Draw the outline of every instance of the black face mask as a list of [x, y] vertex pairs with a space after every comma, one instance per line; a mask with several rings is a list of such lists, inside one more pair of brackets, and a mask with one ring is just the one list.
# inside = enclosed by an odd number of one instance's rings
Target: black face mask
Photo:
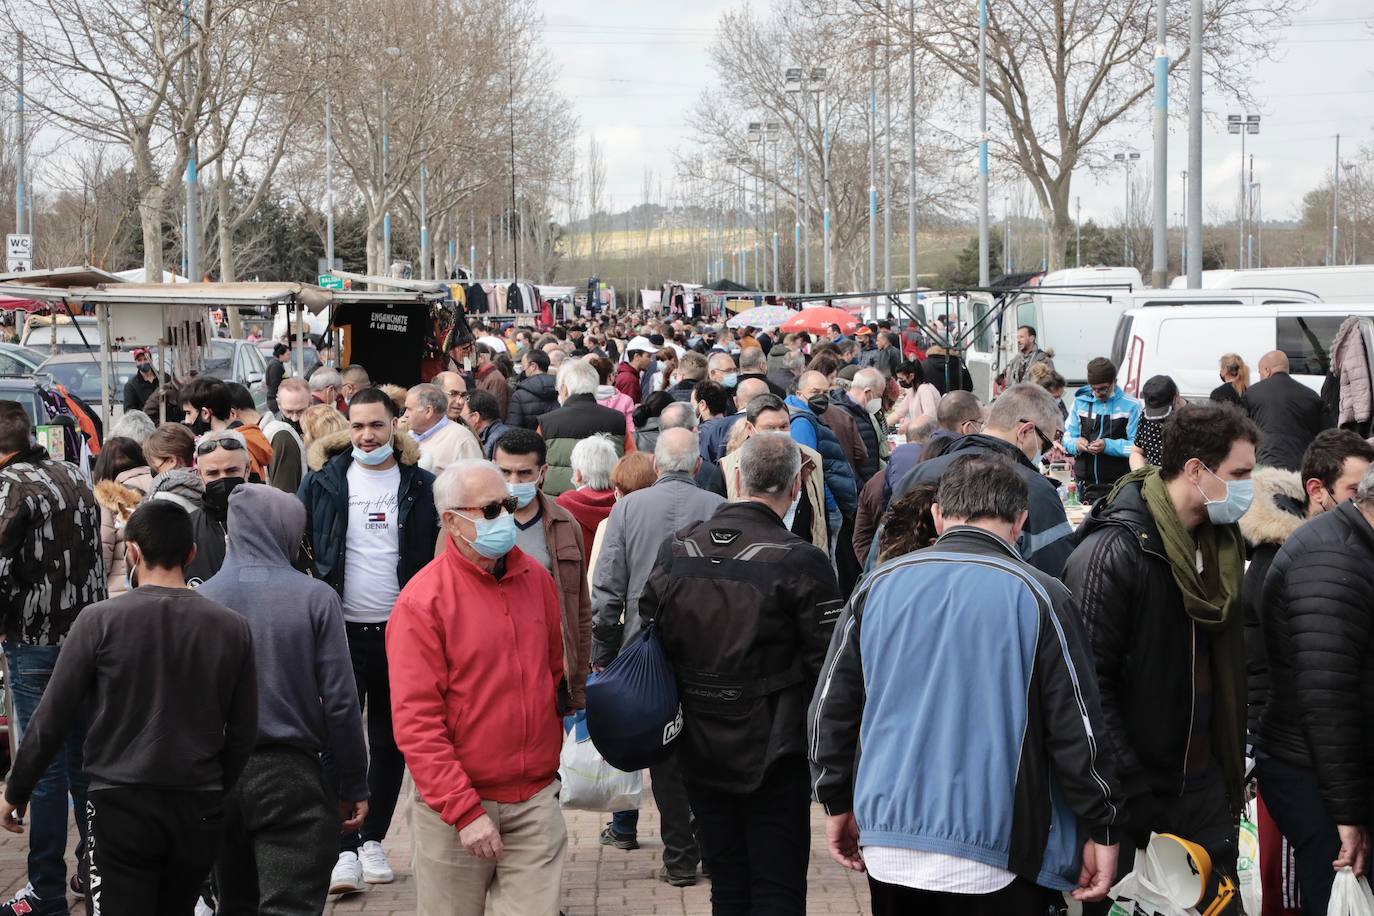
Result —
[[899, 379], [899, 386], [902, 388], [909, 389], [915, 386], [912, 379]]
[[829, 407], [831, 403], [827, 394], [818, 394], [808, 399], [807, 403], [812, 412], [818, 415], [824, 413]]
[[227, 519], [228, 502], [231, 494], [247, 481], [242, 477], [225, 477], [206, 483], [203, 503], [207, 510], [212, 516], [221, 521]]
[[290, 427], [299, 435], [303, 435], [301, 424], [299, 420], [294, 420], [287, 418], [283, 418], [283, 422]]
[[211, 425], [209, 421], [197, 417], [190, 425], [190, 429], [194, 435], [198, 437], [210, 431]]

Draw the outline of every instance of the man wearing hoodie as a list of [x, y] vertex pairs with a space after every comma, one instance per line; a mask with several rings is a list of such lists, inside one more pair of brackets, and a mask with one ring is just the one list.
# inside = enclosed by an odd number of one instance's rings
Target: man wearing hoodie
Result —
[[549, 354], [536, 350], [526, 354], [522, 360], [524, 376], [511, 393], [505, 422], [512, 427], [521, 427], [532, 430], [538, 427], [539, 417], [559, 407], [558, 394], [555, 377], [549, 374]]
[[[1254, 741], [1269, 696], [1270, 674], [1264, 627], [1264, 584], [1271, 565], [1286, 541], [1304, 523], [1355, 497], [1361, 479], [1374, 460], [1374, 447], [1349, 430], [1326, 430], [1319, 434], [1305, 452], [1300, 473], [1273, 467], [1258, 467], [1253, 475], [1255, 490], [1253, 503], [1238, 525], [1252, 551], [1242, 588], [1248, 692], [1247, 711], [1249, 740]], [[1278, 830], [1261, 793], [1257, 821], [1260, 850], [1260, 876], [1266, 902], [1265, 913], [1270, 913], [1269, 900], [1294, 904], [1271, 912], [1298, 913], [1294, 891], [1299, 879], [1294, 848]]]
[[420, 451], [411, 435], [397, 430], [396, 406], [380, 388], [358, 390], [349, 404], [349, 429], [313, 442], [308, 456], [314, 469], [296, 494], [307, 507], [306, 542], [312, 553], [317, 574], [340, 594], [358, 698], [367, 710], [369, 750], [369, 810], [360, 832], [344, 835], [330, 885], [331, 893], [361, 892], [365, 883], [388, 883], [395, 878], [381, 843], [389, 830], [404, 772], [404, 762], [393, 738], [388, 666], [385, 645], [387, 624], [400, 589], [432, 559], [439, 529], [433, 494], [433, 475], [419, 467]]
[[1117, 384], [1117, 369], [1108, 358], [1098, 357], [1089, 362], [1087, 368], [1088, 384], [1078, 390], [1066, 424], [1063, 440], [1064, 451], [1075, 457], [1074, 474], [1080, 498], [1087, 504], [1107, 494], [1118, 480], [1131, 471], [1129, 461], [1141, 413], [1141, 403], [1127, 396]]
[[[307, 521], [303, 504], [292, 496], [267, 486], [243, 485], [229, 499], [230, 534], [226, 557], [218, 573], [201, 586], [197, 592], [245, 617], [252, 632], [258, 682], [257, 740], [241, 777], [225, 801], [225, 836], [215, 869], [220, 908], [225, 913], [268, 911], [303, 916], [319, 913], [325, 904], [340, 822], [347, 833], [359, 829], [368, 809], [367, 756], [340, 600], [331, 587], [291, 567]], [[319, 754], [330, 750], [340, 780], [336, 790], [325, 782]]]
[[636, 336], [627, 343], [625, 359], [617, 365], [613, 384], [615, 388], [637, 405], [642, 399], [641, 377], [649, 367], [656, 349], [645, 336]]
[[[1128, 799], [1119, 822], [1126, 832], [1118, 875], [1130, 872], [1134, 853], [1155, 832], [1179, 834], [1208, 850], [1213, 874], [1197, 909], [1219, 916], [1239, 912], [1238, 895], [1227, 902], [1217, 893], [1223, 881], [1236, 882], [1238, 818], [1245, 798], [1246, 665], [1241, 600], [1246, 548], [1237, 523], [1250, 507], [1258, 428], [1231, 406], [1211, 405], [1179, 408], [1165, 427], [1161, 465], [1132, 472], [1095, 504], [1061, 578], [1074, 597], [1092, 647], [1109, 744], [1116, 750], [1119, 778]], [[1108, 904], [1085, 907], [1086, 916], [1107, 912]]]

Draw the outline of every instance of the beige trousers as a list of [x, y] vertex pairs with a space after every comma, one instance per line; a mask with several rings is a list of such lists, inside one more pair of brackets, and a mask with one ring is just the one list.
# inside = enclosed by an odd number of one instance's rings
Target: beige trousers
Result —
[[557, 796], [558, 782], [554, 781], [526, 802], [511, 804], [483, 801], [482, 806], [498, 828], [504, 850], [501, 860], [474, 857], [462, 846], [457, 829], [449, 825], [421, 799], [412, 785], [409, 812], [413, 843], [412, 865], [417, 889], [417, 916], [559, 916], [562, 865], [567, 843], [566, 827]]

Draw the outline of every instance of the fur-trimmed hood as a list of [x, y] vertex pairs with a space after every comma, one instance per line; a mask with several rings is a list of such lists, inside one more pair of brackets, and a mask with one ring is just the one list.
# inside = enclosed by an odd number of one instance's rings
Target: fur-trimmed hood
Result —
[[[323, 437], [311, 443], [307, 451], [307, 461], [310, 471], [318, 471], [330, 460], [340, 454], [352, 450], [351, 438], [348, 430], [343, 430]], [[418, 465], [421, 457], [418, 443], [410, 433], [398, 429], [393, 437], [392, 446], [399, 464]]]
[[1254, 497], [1250, 508], [1239, 522], [1240, 529], [1248, 544], [1255, 547], [1264, 544], [1282, 544], [1295, 530], [1306, 522], [1304, 493], [1298, 472], [1271, 467], [1258, 467], [1253, 471]]
[[123, 525], [145, 498], [145, 493], [132, 487], [125, 486], [113, 480], [104, 480], [97, 483], [94, 488], [95, 498], [102, 508], [109, 512], [117, 524]]

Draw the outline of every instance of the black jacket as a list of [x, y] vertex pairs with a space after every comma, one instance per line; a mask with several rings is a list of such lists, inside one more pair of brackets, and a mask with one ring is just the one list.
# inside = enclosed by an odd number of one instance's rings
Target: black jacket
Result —
[[[786, 389], [778, 384], [774, 379], [771, 374], [749, 373], [742, 373], [738, 375], [738, 384], [750, 379], [759, 379], [765, 382], [768, 386], [771, 393], [781, 398], [785, 398], [788, 393]], [[740, 409], [744, 409], [748, 405], [739, 404], [735, 405]]]
[[1256, 465], [1280, 467], [1289, 470], [1299, 470], [1305, 450], [1319, 432], [1331, 425], [1321, 396], [1286, 373], [1277, 373], [1248, 388], [1240, 403], [1263, 433], [1257, 448]]
[[683, 709], [684, 729], [678, 753], [687, 780], [730, 793], [747, 793], [759, 787], [772, 763], [785, 756], [806, 754], [806, 712], [843, 600], [827, 554], [785, 529], [780, 517], [770, 508], [754, 501], [722, 504], [710, 519], [690, 526], [664, 541], [639, 602], [639, 612], [645, 620], [656, 619], [664, 651], [674, 667]]
[[1370, 773], [1374, 771], [1374, 626], [1374, 578], [1374, 531], [1354, 503], [1347, 502], [1307, 523], [1291, 535], [1274, 560], [1266, 580], [1263, 596], [1264, 630], [1271, 682], [1268, 700], [1259, 722], [1258, 750], [1291, 765], [1313, 770], [1328, 814], [1337, 824], [1367, 824], [1373, 796]]
[[548, 470], [542, 490], [553, 499], [572, 488], [571, 452], [578, 442], [593, 435], [602, 434], [609, 436], [618, 456], [623, 456], [627, 443], [625, 414], [615, 409], [596, 404], [594, 394], [577, 394], [569, 397], [563, 406], [538, 417], [538, 430], [546, 441]]
[[[902, 497], [918, 484], [936, 483], [956, 458], [968, 455], [989, 455], [1002, 457], [1012, 462], [1029, 489], [1029, 514], [1017, 546], [1022, 557], [1034, 567], [1054, 577], [1060, 577], [1073, 547], [1073, 530], [1068, 521], [1055, 484], [1041, 474], [1018, 448], [1000, 439], [984, 434], [975, 434], [959, 438], [944, 455], [916, 464], [894, 488], [889, 505]], [[875, 535], [873, 544], [880, 539]]]
[[513, 388], [505, 420], [509, 426], [536, 430], [539, 424], [539, 417], [559, 407], [556, 377], [547, 372], [525, 378]]
[[677, 402], [689, 402], [691, 399], [692, 392], [698, 382], [696, 379], [683, 379], [678, 382], [667, 389], [667, 393]]
[[[151, 394], [160, 386], [155, 374], [152, 379], [144, 379], [140, 372], [135, 371], [125, 384], [123, 391], [122, 405], [124, 412], [142, 410]], [[166, 380], [170, 379], [163, 375]]]
[[1257, 734], [1260, 717], [1268, 698], [1270, 681], [1263, 625], [1263, 590], [1266, 577], [1274, 558], [1289, 536], [1306, 522], [1306, 506], [1298, 473], [1273, 468], [1257, 468], [1252, 476], [1255, 490], [1251, 506], [1239, 524], [1251, 552], [1243, 583], [1242, 606], [1244, 614], [1247, 678], [1247, 733], [1252, 741]]
[[[1140, 483], [1124, 487], [1113, 502], [1099, 501], [1078, 532], [1079, 543], [1064, 569], [1063, 581], [1073, 593], [1091, 643], [1105, 720], [1118, 757], [1118, 774], [1130, 800], [1126, 823], [1138, 831], [1149, 831], [1154, 825], [1155, 796], [1177, 797], [1182, 793], [1196, 697], [1192, 660], [1204, 633], [1186, 612], [1157, 527], [1144, 502]], [[1230, 752], [1238, 763], [1243, 751], [1243, 740], [1234, 748], [1219, 747], [1214, 737], [1212, 747], [1215, 756]]]
[[955, 390], [973, 391], [972, 377], [959, 357], [940, 354], [927, 356], [923, 365], [923, 369], [926, 380], [935, 385], [942, 395]]
[[[313, 442], [307, 456], [313, 471], [303, 480], [297, 495], [305, 505], [307, 514], [305, 537], [317, 574], [343, 596], [349, 498], [347, 472], [353, 461], [349, 435], [346, 430]], [[397, 432], [392, 440], [400, 471], [397, 516], [399, 543], [397, 570], [398, 584], [403, 588], [415, 574], [433, 559], [440, 528], [433, 495], [434, 475], [418, 467], [420, 455], [418, 445], [408, 433]]]
[[864, 407], [854, 403], [846, 390], [832, 392], [831, 402], [851, 416], [866, 449], [866, 454], [856, 468], [860, 490], [881, 468], [880, 443], [872, 419]]

